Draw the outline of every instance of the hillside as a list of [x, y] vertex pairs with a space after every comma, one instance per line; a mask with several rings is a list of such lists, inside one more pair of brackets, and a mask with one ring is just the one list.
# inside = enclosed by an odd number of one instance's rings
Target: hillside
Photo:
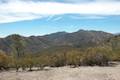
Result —
[[10, 53], [14, 50], [12, 50], [12, 46], [15, 42], [14, 38], [15, 36], [20, 38], [21, 42], [24, 44], [24, 48], [25, 52], [30, 53], [28, 52], [35, 53], [36, 53], [44, 49], [45, 49], [57, 46], [68, 46], [81, 48], [92, 47], [100, 44], [105, 40], [113, 36], [114, 35], [106, 32], [98, 31], [93, 31], [79, 30], [79, 31], [71, 33], [64, 32], [60, 32], [47, 35], [43, 36], [36, 36], [24, 37], [19, 35], [13, 34], [15, 35], [11, 35], [5, 38], [1, 38], [0, 41], [0, 49], [8, 53]]

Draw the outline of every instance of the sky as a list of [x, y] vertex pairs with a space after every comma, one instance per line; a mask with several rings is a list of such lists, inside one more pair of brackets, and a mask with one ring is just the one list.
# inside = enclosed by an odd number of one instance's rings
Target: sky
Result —
[[120, 33], [120, 0], [0, 0], [0, 37], [5, 37], [12, 34], [19, 34], [25, 36], [33, 36], [33, 35], [37, 36], [49, 34], [51, 33], [64, 31], [69, 32], [73, 32], [77, 31], [81, 29], [88, 30], [92, 30], [103, 31], [111, 33]]

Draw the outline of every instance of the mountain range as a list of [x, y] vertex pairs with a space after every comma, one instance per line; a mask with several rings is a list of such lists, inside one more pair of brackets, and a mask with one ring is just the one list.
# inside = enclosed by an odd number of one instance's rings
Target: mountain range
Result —
[[102, 45], [105, 41], [109, 40], [110, 41], [114, 41], [111, 38], [115, 37], [117, 35], [114, 35], [114, 34], [101, 31], [87, 30], [80, 30], [72, 33], [62, 32], [60, 32], [54, 33], [42, 36], [33, 36], [27, 37], [21, 36], [17, 34], [10, 35], [4, 38], [0, 38], [0, 49], [6, 52], [6, 53], [10, 53], [13, 52], [12, 46], [15, 42], [14, 37], [19, 37], [19, 38], [24, 45], [24, 48], [25, 52], [30, 53], [37, 53], [41, 51], [46, 49], [46, 50], [53, 47], [61, 47], [65, 46], [67, 47], [82, 48], [94, 47], [95, 46]]

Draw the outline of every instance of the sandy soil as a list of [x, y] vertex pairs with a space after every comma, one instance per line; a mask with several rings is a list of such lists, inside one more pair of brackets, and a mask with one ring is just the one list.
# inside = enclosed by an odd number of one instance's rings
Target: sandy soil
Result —
[[64, 67], [55, 68], [51, 68], [48, 70], [39, 71], [27, 72], [17, 72], [13, 71], [5, 72], [0, 72], [0, 80], [120, 80], [120, 65], [119, 65], [115, 67], [96, 67], [98, 66], [94, 67], [80, 67], [76, 68]]

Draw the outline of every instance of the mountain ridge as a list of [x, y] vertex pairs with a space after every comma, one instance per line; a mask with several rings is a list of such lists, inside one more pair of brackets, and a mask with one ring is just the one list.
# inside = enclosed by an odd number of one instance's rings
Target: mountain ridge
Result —
[[11, 45], [13, 45], [15, 43], [14, 38], [15, 36], [19, 37], [24, 44], [25, 46], [25, 51], [29, 53], [32, 52], [32, 53], [36, 53], [44, 49], [51, 48], [49, 47], [62, 46], [66, 46], [77, 47], [81, 48], [92, 47], [100, 44], [105, 40], [114, 36], [114, 34], [109, 33], [101, 31], [87, 30], [78, 30], [78, 31], [70, 33], [66, 32], [59, 32], [46, 35], [42, 36], [33, 36], [27, 37], [21, 36], [17, 34], [10, 35], [4, 38], [0, 38], [0, 49], [8, 53], [11, 53], [12, 51]]

